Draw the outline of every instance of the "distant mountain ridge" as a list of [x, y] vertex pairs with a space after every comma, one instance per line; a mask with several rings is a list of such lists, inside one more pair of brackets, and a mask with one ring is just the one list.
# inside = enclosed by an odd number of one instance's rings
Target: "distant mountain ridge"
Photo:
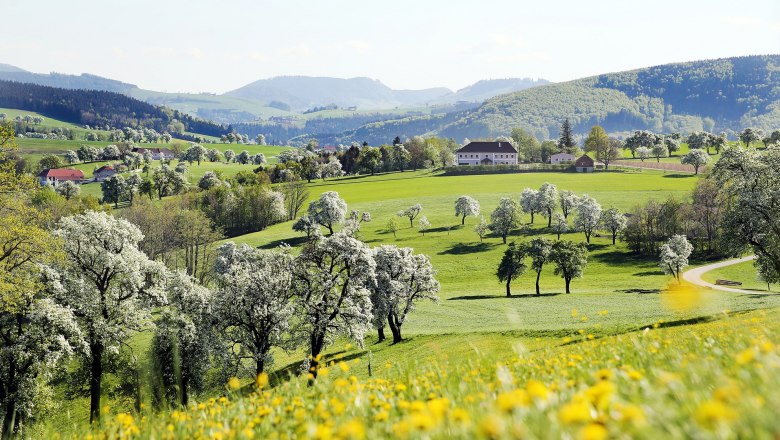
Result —
[[534, 80], [527, 78], [484, 80], [454, 92], [446, 87], [441, 87], [418, 90], [394, 90], [377, 80], [364, 77], [345, 79], [328, 77], [284, 76], [259, 80], [224, 94], [167, 93], [141, 89], [135, 85], [90, 74], [73, 75], [56, 73], [45, 74], [33, 73], [8, 64], [0, 64], [0, 80], [4, 80], [42, 85], [59, 88], [109, 91], [124, 94], [157, 105], [163, 105], [204, 118], [210, 118], [222, 123], [235, 123], [286, 115], [334, 105], [345, 109], [354, 107], [360, 110], [382, 110], [447, 105], [463, 101], [479, 103], [494, 96], [548, 83], [544, 80]]

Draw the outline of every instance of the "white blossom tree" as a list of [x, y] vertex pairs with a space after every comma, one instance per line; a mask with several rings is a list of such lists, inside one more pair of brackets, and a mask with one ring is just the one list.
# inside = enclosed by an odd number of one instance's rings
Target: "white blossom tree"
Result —
[[429, 229], [430, 229], [431, 225], [430, 221], [428, 220], [426, 216], [421, 216], [418, 222], [418, 228], [423, 235], [424, 236], [425, 236], [425, 232]]
[[566, 240], [558, 240], [552, 244], [549, 260], [555, 264], [554, 274], [561, 276], [565, 282], [565, 293], [570, 294], [570, 283], [572, 279], [582, 277], [587, 263], [588, 250], [584, 242], [576, 243]]
[[66, 200], [70, 200], [71, 198], [79, 195], [81, 189], [80, 185], [72, 181], [66, 181], [56, 187], [55, 191], [66, 199]]
[[458, 198], [455, 203], [455, 215], [461, 217], [462, 225], [466, 224], [465, 223], [465, 218], [468, 216], [479, 216], [480, 212], [480, 206], [479, 202], [475, 199], [469, 196], [463, 195]]
[[657, 144], [652, 147], [651, 152], [652, 156], [656, 158], [658, 163], [660, 163], [660, 158], [665, 157], [670, 154], [670, 146], [666, 144]]
[[548, 239], [541, 237], [535, 238], [529, 242], [526, 248], [528, 254], [532, 259], [531, 267], [536, 273], [536, 282], [535, 287], [536, 291], [536, 295], [540, 295], [540, 276], [545, 264], [549, 262], [552, 249], [552, 244]]
[[474, 227], [474, 231], [479, 237], [481, 243], [483, 240], [489, 230], [489, 226], [484, 217], [485, 216], [482, 216], [479, 223]]
[[553, 223], [554, 229], [557, 235], [557, 239], [560, 239], [561, 234], [568, 232], [569, 228], [568, 222], [565, 216], [559, 212], [554, 215]]
[[328, 237], [320, 237], [307, 243], [292, 265], [293, 287], [296, 323], [292, 330], [294, 334], [304, 339], [309, 347], [310, 361], [310, 373], [316, 378], [323, 348], [338, 335], [345, 335], [361, 343], [365, 334], [371, 327], [372, 320], [370, 292], [366, 287], [375, 281], [375, 263], [369, 247], [358, 240], [340, 232]]
[[554, 184], [548, 183], [547, 182], [542, 185], [537, 193], [537, 198], [536, 207], [542, 215], [548, 219], [548, 228], [552, 227], [553, 212], [556, 208], [559, 196], [557, 188]]
[[320, 174], [323, 180], [332, 177], [340, 177], [344, 175], [342, 168], [341, 162], [334, 158], [325, 164], [321, 167]]
[[[436, 278], [436, 272], [426, 255], [414, 255], [412, 248], [401, 248], [391, 245], [385, 245], [375, 248], [372, 252], [376, 267], [376, 281], [372, 286], [372, 303], [374, 307], [374, 319], [378, 329], [383, 328], [383, 322], [387, 320], [393, 336], [393, 343], [402, 342], [402, 335], [401, 330], [408, 314], [414, 310], [415, 303], [420, 300], [430, 300], [438, 303], [437, 293], [441, 287]], [[380, 331], [380, 339], [384, 333]], [[382, 322], [381, 328], [378, 322]]]
[[710, 158], [709, 154], [705, 151], [701, 149], [692, 149], [686, 155], [681, 158], [681, 164], [688, 164], [693, 166], [695, 170], [695, 174], [697, 175], [700, 168], [704, 166], [710, 162]]
[[295, 221], [292, 226], [292, 229], [297, 232], [305, 233], [307, 238], [311, 238], [319, 229], [319, 225], [311, 220], [311, 218], [307, 215], [303, 215]]
[[329, 191], [321, 194], [320, 198], [310, 203], [308, 210], [308, 217], [314, 222], [327, 228], [332, 236], [334, 225], [344, 222], [347, 210], [347, 203], [339, 196], [338, 192], [333, 191]]
[[[643, 162], [650, 157], [651, 157], [652, 152], [650, 148], [643, 146], [642, 147], [638, 147], [636, 150], [636, 156]], [[660, 147], [664, 148], [666, 148], [661, 145], [659, 144]]]
[[601, 217], [602, 209], [600, 204], [594, 199], [587, 195], [583, 195], [580, 200], [576, 208], [577, 212], [577, 216], [574, 221], [574, 225], [580, 230], [584, 232], [587, 243], [590, 243], [590, 238], [594, 230], [598, 227]]
[[663, 269], [665, 273], [670, 274], [680, 283], [680, 273], [684, 268], [688, 266], [688, 259], [693, 250], [693, 246], [688, 241], [686, 237], [678, 234], [673, 236], [662, 246], [660, 254], [660, 261], [659, 266]]
[[[262, 373], [272, 363], [271, 347], [281, 345], [293, 314], [292, 291], [292, 265], [293, 259], [287, 248], [277, 251], [266, 251], [254, 249], [245, 244], [237, 247], [230, 241], [218, 249], [222, 263], [219, 276], [220, 287], [215, 303], [215, 315], [220, 329], [229, 347], [233, 348], [232, 368], [238, 368], [244, 359], [252, 362], [255, 375]], [[229, 259], [228, 265], [223, 263]]]
[[579, 198], [573, 191], [564, 190], [560, 192], [559, 200], [562, 213], [565, 219], [568, 219], [569, 214], [571, 214], [576, 208], [579, 202]]
[[491, 214], [491, 222], [488, 227], [493, 232], [501, 236], [504, 244], [507, 242], [507, 236], [511, 231], [519, 226], [520, 222], [520, 212], [517, 204], [513, 199], [504, 197], [500, 200], [499, 205]]
[[89, 365], [90, 379], [90, 421], [100, 420], [102, 378], [106, 366], [104, 356], [108, 352], [116, 353], [122, 344], [126, 343], [133, 332], [143, 329], [150, 321], [151, 306], [166, 304], [166, 297], [163, 289], [164, 267], [159, 263], [150, 260], [138, 247], [143, 236], [138, 228], [127, 221], [102, 212], [87, 211], [83, 214], [64, 218], [59, 221], [54, 234], [62, 239], [65, 258], [61, 264], [53, 265], [50, 274], [50, 285], [60, 286], [55, 291], [55, 297], [76, 316], [88, 345], [83, 361]]
[[228, 149], [224, 151], [223, 155], [225, 159], [226, 162], [228, 163], [232, 162], [235, 158], [236, 157], [236, 153], [232, 150]]
[[537, 191], [530, 188], [525, 188], [522, 192], [520, 196], [520, 207], [524, 213], [527, 213], [531, 215], [531, 224], [534, 224], [534, 219], [535, 213], [539, 211], [538, 202], [538, 195]]
[[69, 164], [74, 164], [79, 162], [79, 158], [76, 152], [72, 150], [67, 150], [64, 155], [64, 157], [65, 161]]
[[407, 217], [410, 222], [410, 228], [413, 227], [413, 223], [414, 219], [418, 216], [423, 209], [421, 204], [416, 204], [404, 210], [398, 211], [396, 216], [403, 217]]
[[603, 212], [601, 218], [602, 227], [610, 232], [612, 236], [612, 244], [615, 245], [617, 236], [627, 227], [627, 220], [624, 214], [618, 209], [613, 207]]
[[196, 284], [192, 278], [184, 272], [173, 271], [167, 273], [165, 287], [167, 294], [168, 306], [161, 309], [155, 322], [155, 330], [152, 342], [152, 352], [154, 356], [155, 369], [160, 375], [161, 386], [156, 392], [164, 392], [168, 402], [178, 404], [184, 407], [188, 405], [190, 395], [203, 389], [206, 374], [210, 366], [211, 353], [215, 350], [216, 340], [213, 330], [215, 322], [212, 306], [213, 297], [211, 291], [206, 287]]

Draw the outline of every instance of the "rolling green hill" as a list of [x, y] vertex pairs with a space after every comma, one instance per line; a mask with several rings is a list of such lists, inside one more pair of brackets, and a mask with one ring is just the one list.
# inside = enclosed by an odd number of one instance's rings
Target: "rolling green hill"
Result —
[[595, 124], [602, 125], [608, 131], [647, 129], [659, 132], [688, 131], [705, 129], [717, 131], [736, 130], [746, 126], [757, 126], [767, 129], [773, 129], [780, 125], [780, 55], [768, 55], [728, 58], [670, 64], [623, 72], [607, 74], [534, 88], [490, 99], [476, 111], [455, 122], [439, 129], [440, 134], [457, 138], [505, 134], [515, 127], [525, 127], [541, 138], [556, 137], [561, 120], [569, 118], [577, 132], [583, 133]]
[[649, 129], [657, 132], [734, 131], [750, 126], [773, 130], [780, 126], [780, 55], [764, 55], [676, 63], [590, 77], [562, 83], [544, 85], [491, 98], [476, 110], [442, 116], [434, 119], [408, 118], [371, 124], [343, 134], [342, 142], [354, 140], [380, 143], [399, 135], [428, 133], [458, 139], [507, 135], [513, 128], [522, 127], [541, 139], [556, 138], [562, 120], [569, 118], [576, 133], [584, 134], [595, 124], [601, 125], [609, 132]]

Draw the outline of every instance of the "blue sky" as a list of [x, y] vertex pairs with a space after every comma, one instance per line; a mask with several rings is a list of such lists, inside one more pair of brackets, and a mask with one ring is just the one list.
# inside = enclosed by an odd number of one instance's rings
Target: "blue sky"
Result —
[[129, 82], [154, 91], [224, 92], [261, 78], [283, 75], [362, 76], [379, 79], [392, 88], [420, 88], [442, 86], [457, 89], [481, 79], [515, 77], [540, 77], [559, 82], [595, 74], [679, 61], [753, 54], [780, 53], [780, 0], [705, 1], [583, 1], [425, 0], [363, 1], [343, 0], [186, 0], [1, 0], [0, 61], [36, 72], [91, 73]]

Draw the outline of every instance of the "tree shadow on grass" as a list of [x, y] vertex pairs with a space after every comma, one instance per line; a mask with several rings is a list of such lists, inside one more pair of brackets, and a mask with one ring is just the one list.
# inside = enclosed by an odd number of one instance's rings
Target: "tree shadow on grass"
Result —
[[660, 270], [655, 270], [651, 271], [647, 271], [634, 273], [633, 276], [641, 277], [642, 276], [649, 276], [664, 275], [664, 272]]
[[[593, 259], [598, 260], [606, 264], [619, 265], [629, 264], [634, 265], [653, 264], [655, 267], [655, 260], [636, 254], [628, 252], [614, 251], [593, 255]], [[608, 247], [607, 245], [595, 245], [597, 246]]]
[[263, 249], [274, 249], [284, 244], [286, 244], [295, 247], [304, 244], [309, 240], [306, 236], [302, 236], [298, 237], [294, 237], [285, 239], [275, 240], [267, 243], [257, 247]]
[[460, 243], [455, 245], [450, 248], [439, 253], [439, 255], [460, 255], [481, 252], [487, 251], [499, 245], [498, 244], [483, 242], [478, 243], [472, 243], [468, 244]]
[[691, 178], [696, 177], [696, 175], [691, 173], [692, 174], [680, 174], [674, 173], [676, 174], [664, 174], [663, 177], [666, 178]]
[[559, 292], [552, 293], [544, 293], [537, 295], [534, 293], [518, 294], [514, 294], [508, 298], [506, 295], [467, 295], [450, 298], [446, 299], [449, 301], [462, 301], [493, 299], [518, 299], [531, 298], [552, 297], [557, 296], [563, 294]]
[[624, 289], [618, 290], [615, 292], [627, 293], [648, 294], [659, 294], [661, 293], [661, 289], [643, 289], [634, 288], [630, 289]]

